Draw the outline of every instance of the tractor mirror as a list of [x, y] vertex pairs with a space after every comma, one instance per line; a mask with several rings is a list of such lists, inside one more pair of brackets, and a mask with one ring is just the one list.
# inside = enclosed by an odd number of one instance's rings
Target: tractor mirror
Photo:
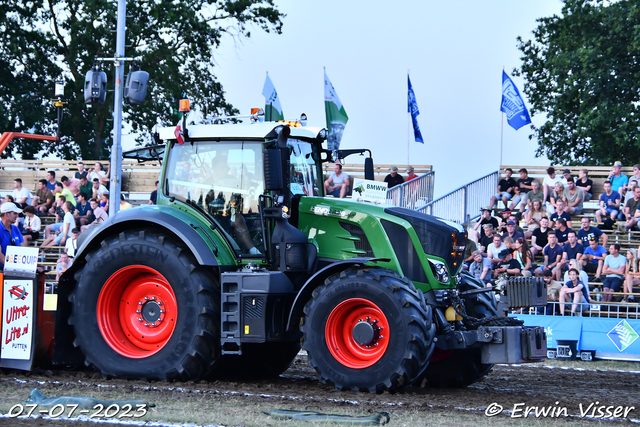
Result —
[[373, 180], [375, 179], [374, 174], [374, 166], [373, 159], [370, 157], [366, 157], [364, 163], [364, 171], [365, 179], [369, 180]]
[[274, 130], [276, 131], [277, 135], [277, 142], [278, 148], [282, 149], [287, 148], [287, 140], [290, 135], [290, 127], [288, 126], [280, 126]]
[[274, 191], [278, 193], [282, 193], [284, 185], [283, 184], [282, 164], [281, 157], [281, 149], [264, 149], [264, 165], [265, 187], [266, 191]]

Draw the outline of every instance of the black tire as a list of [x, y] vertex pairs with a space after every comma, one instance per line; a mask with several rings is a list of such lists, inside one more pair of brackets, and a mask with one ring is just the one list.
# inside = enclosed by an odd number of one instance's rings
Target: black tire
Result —
[[[212, 272], [199, 265], [189, 250], [179, 241], [158, 231], [137, 229], [125, 231], [101, 241], [101, 247], [87, 254], [86, 265], [75, 276], [77, 286], [69, 298], [73, 306], [69, 322], [74, 328], [76, 336], [74, 343], [85, 354], [85, 364], [92, 365], [107, 377], [164, 381], [179, 380], [197, 380], [209, 373], [220, 353], [220, 297], [219, 282]], [[135, 316], [111, 315], [131, 309], [136, 304], [146, 308], [137, 320]], [[133, 334], [147, 349], [138, 348], [128, 339]], [[148, 344], [154, 333], [160, 341]], [[123, 333], [121, 343], [112, 336]], [[148, 302], [143, 295], [152, 295]], [[155, 320], [149, 320], [151, 316], [160, 316]], [[148, 305], [152, 300], [157, 306]], [[133, 293], [127, 294], [121, 287]]]
[[207, 380], [226, 379], [259, 380], [275, 378], [287, 370], [294, 360], [300, 350], [300, 341], [293, 342], [269, 342], [257, 344], [251, 343], [242, 343], [242, 355], [237, 356], [233, 355], [224, 355], [220, 357], [213, 370], [207, 377]]
[[[432, 308], [425, 304], [423, 292], [416, 290], [411, 281], [390, 270], [376, 268], [362, 270], [350, 269], [330, 277], [313, 292], [312, 299], [306, 304], [301, 329], [303, 333], [303, 347], [308, 353], [309, 363], [317, 372], [322, 380], [334, 385], [339, 390], [365, 391], [379, 394], [385, 390], [394, 392], [411, 385], [424, 370], [432, 353], [434, 344], [435, 326], [432, 322]], [[388, 325], [389, 331], [385, 341], [384, 329], [374, 332], [375, 339], [369, 342], [370, 346], [357, 342], [350, 327], [339, 328], [341, 307], [351, 307], [352, 303], [354, 309], [346, 308], [347, 314], [356, 316], [353, 324], [365, 323], [375, 330], [375, 325]], [[337, 357], [327, 345], [335, 338], [344, 339], [346, 349], [350, 345], [357, 347], [357, 352], [375, 352], [370, 360], [362, 361], [363, 366], [356, 365], [362, 362], [348, 351]], [[370, 306], [382, 313], [379, 319], [373, 317], [355, 320], [365, 310], [358, 307], [360, 303], [365, 307]], [[334, 323], [337, 327], [335, 331], [331, 328]]]
[[[435, 350], [433, 358], [430, 362], [425, 374], [428, 386], [436, 388], [458, 388], [465, 387], [478, 381], [488, 374], [492, 368], [493, 364], [482, 364], [481, 359], [481, 351], [478, 347], [469, 349], [442, 352]], [[467, 315], [480, 319], [497, 315], [497, 303], [493, 293], [481, 293], [464, 297], [465, 308]], [[458, 288], [462, 292], [473, 289], [483, 289], [483, 284], [464, 271]]]

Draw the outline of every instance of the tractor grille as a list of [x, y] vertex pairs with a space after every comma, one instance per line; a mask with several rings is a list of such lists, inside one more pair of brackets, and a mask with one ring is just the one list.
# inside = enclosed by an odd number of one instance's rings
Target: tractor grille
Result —
[[364, 232], [360, 226], [347, 222], [339, 221], [340, 226], [354, 237], [357, 237], [359, 240], [354, 241], [355, 249], [365, 251], [367, 257], [374, 257], [374, 253], [372, 248]]
[[259, 318], [263, 317], [264, 309], [265, 299], [260, 297], [256, 297], [246, 296], [244, 299], [244, 318]]

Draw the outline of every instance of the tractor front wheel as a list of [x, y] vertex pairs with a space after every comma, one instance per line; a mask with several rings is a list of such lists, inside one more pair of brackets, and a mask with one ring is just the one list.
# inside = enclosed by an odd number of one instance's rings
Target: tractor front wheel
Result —
[[123, 378], [153, 380], [185, 380], [201, 378], [209, 372], [220, 353], [219, 332], [219, 286], [216, 277], [204, 267], [198, 266], [194, 257], [182, 243], [162, 233], [148, 230], [130, 230], [105, 239], [99, 248], [88, 254], [84, 268], [76, 273], [77, 287], [70, 297], [73, 312], [68, 322], [74, 326], [76, 337], [74, 343], [85, 354], [85, 363], [96, 367], [105, 376]]

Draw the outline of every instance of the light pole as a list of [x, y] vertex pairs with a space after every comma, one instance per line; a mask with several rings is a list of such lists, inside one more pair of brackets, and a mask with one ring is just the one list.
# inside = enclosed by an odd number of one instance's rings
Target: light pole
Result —
[[64, 90], [65, 84], [63, 80], [55, 81], [55, 90], [54, 94], [56, 98], [52, 100], [53, 104], [57, 109], [57, 133], [56, 137], [58, 143], [60, 140], [60, 130], [62, 118], [62, 107], [69, 102], [64, 98]]

